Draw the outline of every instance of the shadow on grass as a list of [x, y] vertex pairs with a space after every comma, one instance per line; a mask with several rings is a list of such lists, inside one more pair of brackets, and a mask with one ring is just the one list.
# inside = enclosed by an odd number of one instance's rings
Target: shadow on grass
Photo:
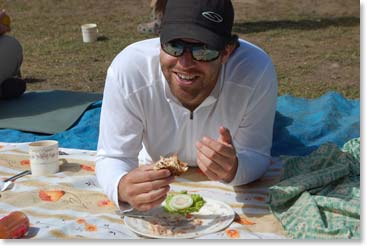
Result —
[[97, 41], [106, 41], [110, 39], [106, 36], [99, 36], [97, 39]]
[[238, 33], [253, 33], [262, 32], [270, 30], [282, 29], [303, 30], [314, 30], [326, 28], [332, 26], [348, 27], [352, 26], [356, 26], [360, 25], [360, 18], [356, 17], [338, 17], [334, 18], [326, 18], [311, 20], [287, 20], [265, 21], [234, 23], [233, 32]]
[[38, 83], [46, 81], [44, 80], [46, 79], [41, 79], [29, 77], [28, 77], [24, 78], [24, 80], [25, 82], [30, 84], [34, 83]]

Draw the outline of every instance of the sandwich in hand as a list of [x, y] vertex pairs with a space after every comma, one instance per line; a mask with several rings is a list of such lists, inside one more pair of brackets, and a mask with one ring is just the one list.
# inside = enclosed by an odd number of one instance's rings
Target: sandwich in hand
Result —
[[158, 159], [158, 161], [154, 163], [154, 167], [153, 167], [155, 170], [164, 169], [164, 168], [169, 169], [171, 173], [175, 176], [179, 176], [188, 170], [188, 164], [184, 162], [179, 160], [177, 155], [173, 155], [173, 156], [165, 158], [161, 156], [159, 161]]

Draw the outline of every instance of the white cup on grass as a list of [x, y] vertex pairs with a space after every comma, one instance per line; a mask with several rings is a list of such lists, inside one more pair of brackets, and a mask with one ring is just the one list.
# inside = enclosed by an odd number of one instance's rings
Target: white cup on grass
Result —
[[98, 37], [98, 33], [97, 24], [91, 23], [87, 23], [89, 24], [83, 24], [81, 27], [82, 32], [83, 42], [87, 43], [94, 42], [96, 41]]
[[60, 165], [59, 156], [58, 141], [52, 140], [45, 140], [41, 141], [33, 142], [28, 145], [29, 149], [29, 153], [30, 163], [32, 175], [37, 176], [47, 175], [57, 173]]

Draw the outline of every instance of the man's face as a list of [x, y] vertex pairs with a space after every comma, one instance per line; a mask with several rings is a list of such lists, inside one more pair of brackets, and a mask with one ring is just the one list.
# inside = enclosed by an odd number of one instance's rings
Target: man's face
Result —
[[[161, 69], [168, 83], [172, 93], [184, 106], [192, 111], [202, 102], [208, 97], [215, 86], [220, 73], [221, 65], [227, 61], [233, 49], [227, 48], [222, 52], [218, 59], [208, 62], [198, 61], [194, 60], [190, 50], [186, 49], [180, 57], [171, 56], [161, 49], [160, 56]], [[183, 39], [183, 41], [191, 43], [197, 43], [197, 41], [189, 39]]]

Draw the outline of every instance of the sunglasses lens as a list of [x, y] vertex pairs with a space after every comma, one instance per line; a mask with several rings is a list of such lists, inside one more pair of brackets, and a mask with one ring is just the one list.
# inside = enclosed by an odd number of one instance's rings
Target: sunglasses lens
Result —
[[169, 42], [162, 45], [162, 49], [167, 53], [172, 56], [178, 57], [182, 55], [184, 50], [184, 47], [174, 42]]
[[218, 58], [220, 54], [220, 51], [208, 49], [206, 47], [204, 44], [196, 44], [188, 43], [181, 41], [172, 41], [161, 45], [162, 49], [168, 54], [175, 57], [178, 57], [182, 55], [185, 49], [190, 49], [192, 54], [193, 59], [197, 61], [203, 61], [205, 62], [212, 61]]
[[218, 58], [220, 53], [219, 51], [207, 49], [204, 47], [200, 47], [196, 48], [193, 48], [192, 51], [193, 58], [198, 61], [210, 61], [214, 60]]

